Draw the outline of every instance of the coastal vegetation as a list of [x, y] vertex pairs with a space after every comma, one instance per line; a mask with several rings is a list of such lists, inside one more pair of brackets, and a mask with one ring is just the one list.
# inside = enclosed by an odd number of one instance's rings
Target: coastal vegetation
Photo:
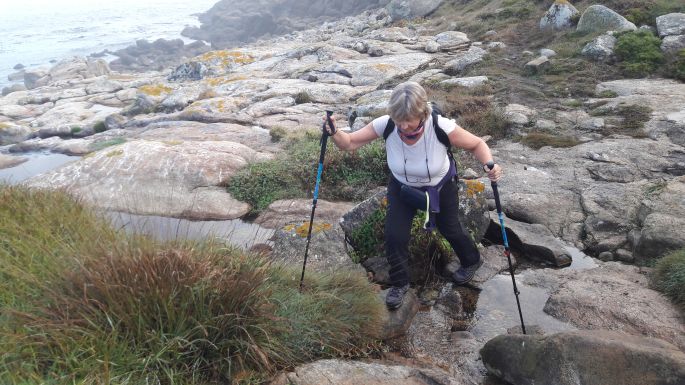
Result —
[[63, 193], [32, 190], [20, 187], [0, 186], [0, 305], [0, 382], [4, 384], [42, 383], [47, 384], [207, 384], [221, 382], [240, 384], [260, 383], [278, 370], [325, 357], [358, 357], [373, 353], [382, 307], [366, 278], [343, 273], [307, 274], [303, 292], [298, 291], [299, 272], [264, 259], [217, 243], [178, 241], [162, 243], [137, 235], [128, 235], [116, 230], [92, 211]]

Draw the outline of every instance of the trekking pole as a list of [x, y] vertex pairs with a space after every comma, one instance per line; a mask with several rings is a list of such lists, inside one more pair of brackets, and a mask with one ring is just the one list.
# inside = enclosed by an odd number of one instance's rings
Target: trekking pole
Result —
[[[510, 251], [504, 223], [504, 217], [501, 206], [498, 190], [497, 183], [491, 180], [491, 184], [493, 191], [500, 224], [503, 241], [505, 249], [504, 253], [508, 260], [509, 270], [512, 280], [514, 293], [515, 295], [523, 333], [526, 334], [526, 333], [519, 297], [520, 292], [518, 291], [515, 279], [513, 266], [511, 260]], [[491, 161], [485, 164], [491, 171], [494, 167], [494, 162]]]
[[332, 111], [326, 111], [326, 120], [323, 124], [322, 131], [320, 156], [318, 166], [315, 188], [313, 196], [313, 200], [310, 221], [309, 225], [304, 258], [302, 272], [299, 286], [299, 290], [301, 293], [303, 286], [303, 282], [307, 260], [313, 225], [315, 211], [317, 204], [320, 182], [323, 169], [323, 165], [327, 143], [329, 135], [326, 129], [326, 124], [328, 124], [333, 131], [333, 124], [331, 119]]

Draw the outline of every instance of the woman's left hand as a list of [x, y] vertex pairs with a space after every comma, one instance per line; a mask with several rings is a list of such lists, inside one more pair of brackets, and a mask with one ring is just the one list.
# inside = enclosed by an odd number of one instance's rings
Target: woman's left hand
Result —
[[496, 182], [502, 177], [503, 171], [499, 164], [495, 164], [492, 170], [491, 170], [486, 166], [483, 167], [487, 174], [489, 179], [493, 182]]

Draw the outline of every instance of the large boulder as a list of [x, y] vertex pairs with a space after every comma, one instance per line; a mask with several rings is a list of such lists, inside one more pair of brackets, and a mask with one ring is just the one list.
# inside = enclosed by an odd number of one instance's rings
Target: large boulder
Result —
[[436, 35], [432, 40], [437, 44], [438, 50], [443, 51], [447, 51], [456, 50], [467, 47], [470, 43], [470, 40], [466, 34], [462, 32], [454, 31], [446, 31]]
[[614, 11], [602, 5], [592, 5], [585, 10], [580, 19], [576, 31], [584, 33], [614, 31], [629, 31], [638, 29], [635, 25]]
[[661, 50], [667, 55], [676, 56], [681, 50], [685, 49], [685, 34], [679, 35], [667, 36], [663, 38], [661, 46]]
[[669, 14], [663, 15], [656, 18], [657, 30], [660, 37], [670, 36], [675, 35], [685, 35], [685, 13], [671, 13]]
[[685, 354], [672, 345], [657, 339], [633, 336], [602, 330], [598, 331], [575, 331], [543, 336], [533, 335], [501, 335], [489, 341], [480, 352], [488, 372], [514, 385], [565, 385], [588, 384], [617, 385], [675, 385], [685, 383]]
[[582, 49], [581, 54], [590, 59], [596, 61], [609, 61], [613, 56], [617, 38], [612, 35], [605, 34], [596, 38], [590, 42]]
[[567, 29], [573, 27], [573, 18], [579, 15], [579, 11], [571, 4], [566, 0], [555, 0], [555, 1], [544, 16], [540, 20], [539, 25], [541, 29], [552, 28], [558, 30]]
[[461, 385], [462, 382], [437, 369], [422, 369], [405, 366], [383, 364], [385, 363], [336, 360], [322, 360], [300, 366], [294, 369], [294, 371], [276, 379], [271, 385], [394, 385], [398, 384], [409, 385]]

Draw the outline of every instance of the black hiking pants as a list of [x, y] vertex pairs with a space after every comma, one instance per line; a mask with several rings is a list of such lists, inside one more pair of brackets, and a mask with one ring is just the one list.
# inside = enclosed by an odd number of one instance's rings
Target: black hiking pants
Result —
[[[412, 222], [417, 210], [404, 202], [400, 197], [401, 183], [391, 176], [387, 191], [388, 205], [385, 224], [385, 249], [390, 268], [389, 275], [392, 286], [402, 286], [409, 283], [408, 249]], [[462, 266], [469, 266], [477, 263], [480, 257], [478, 250], [459, 220], [458, 215], [457, 183], [453, 180], [444, 184], [440, 192], [440, 211], [436, 216], [436, 222], [438, 229], [450, 244], [458, 257]]]

